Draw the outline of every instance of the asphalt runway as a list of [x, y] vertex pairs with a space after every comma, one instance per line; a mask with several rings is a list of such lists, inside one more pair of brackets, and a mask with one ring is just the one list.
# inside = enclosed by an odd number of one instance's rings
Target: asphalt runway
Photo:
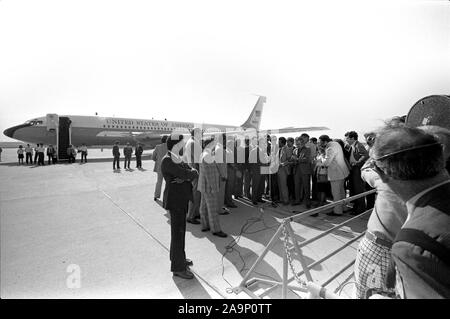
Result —
[[[19, 166], [13, 162], [2, 162], [0, 166], [1, 258], [1, 298], [159, 298], [168, 299], [229, 298], [244, 299], [251, 298], [245, 292], [235, 293], [230, 289], [236, 287], [261, 253], [280, 225], [281, 219], [293, 215], [292, 210], [305, 210], [301, 206], [273, 207], [264, 203], [257, 209], [244, 200], [236, 200], [238, 208], [232, 209], [231, 214], [219, 216], [223, 231], [229, 234], [228, 238], [221, 238], [202, 232], [200, 225], [187, 224], [186, 241], [186, 255], [194, 261], [192, 269], [196, 278], [188, 281], [171, 275], [168, 250], [170, 245], [170, 216], [152, 196], [157, 175], [153, 172], [153, 160], [143, 160], [143, 170], [131, 169], [113, 173], [111, 160], [106, 157], [84, 163], [37, 166]], [[335, 231], [302, 250], [307, 264], [313, 263], [329, 252], [364, 231], [367, 220], [363, 218], [339, 231]], [[335, 218], [320, 214], [319, 218], [307, 217], [300, 222], [291, 223], [297, 241], [302, 242], [351, 217], [348, 216]], [[280, 281], [283, 274], [283, 242], [280, 238], [250, 276]], [[331, 259], [314, 267], [311, 272], [314, 280], [319, 283], [332, 275], [334, 271], [355, 258], [357, 241]], [[351, 269], [329, 285], [336, 287], [351, 273]], [[281, 289], [275, 288], [265, 298], [281, 298]], [[256, 294], [268, 287], [258, 284], [250, 287]], [[343, 298], [349, 298], [352, 285], [347, 285], [342, 294]], [[293, 290], [289, 290], [287, 298], [300, 298]], [[296, 271], [301, 270], [301, 264], [294, 259], [293, 266]]]

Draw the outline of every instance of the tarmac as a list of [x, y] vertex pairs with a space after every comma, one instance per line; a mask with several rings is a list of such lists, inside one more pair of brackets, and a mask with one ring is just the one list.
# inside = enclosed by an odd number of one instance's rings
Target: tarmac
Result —
[[[195, 279], [187, 280], [172, 276], [169, 259], [170, 231], [169, 215], [153, 197], [156, 175], [153, 171], [153, 160], [143, 160], [143, 170], [134, 169], [113, 172], [111, 159], [91, 159], [87, 163], [63, 164], [40, 166], [19, 166], [15, 163], [0, 163], [1, 265], [1, 298], [141, 298], [182, 299], [247, 299], [251, 296], [244, 291], [236, 293], [231, 289], [240, 285], [242, 279], [254, 263], [279, 227], [282, 220], [306, 209], [301, 206], [274, 207], [268, 203], [255, 207], [243, 199], [236, 200], [237, 208], [231, 209], [230, 215], [220, 215], [222, 230], [230, 235], [225, 239], [201, 231], [200, 225], [187, 224], [186, 239], [186, 256], [195, 262], [191, 269], [195, 275]], [[367, 220], [365, 216], [301, 249], [306, 263], [311, 264], [366, 230]], [[296, 240], [300, 243], [352, 217], [353, 216], [331, 217], [321, 213], [318, 217], [307, 217], [297, 222], [291, 222]], [[249, 276], [280, 281], [283, 275], [283, 240], [277, 238], [275, 244]], [[316, 284], [323, 282], [355, 257], [358, 240], [328, 260], [312, 268], [311, 275]], [[335, 290], [352, 272], [353, 266], [326, 287]], [[270, 286], [260, 283], [248, 287], [254, 294], [260, 294]], [[275, 288], [263, 298], [281, 298], [281, 288]], [[348, 284], [342, 291], [342, 299], [351, 297], [352, 285]], [[293, 254], [292, 266], [297, 272], [302, 269], [297, 255]], [[287, 298], [299, 298], [305, 296], [289, 288]], [[291, 267], [287, 267], [291, 278]]]

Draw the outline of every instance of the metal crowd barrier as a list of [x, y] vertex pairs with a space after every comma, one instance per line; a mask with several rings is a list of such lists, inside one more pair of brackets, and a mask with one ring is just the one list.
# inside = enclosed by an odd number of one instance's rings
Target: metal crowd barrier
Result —
[[[318, 235], [299, 244], [294, 236], [294, 232], [291, 226], [290, 222], [301, 220], [310, 215], [324, 211], [339, 205], [345, 205], [356, 199], [375, 193], [377, 190], [371, 190], [366, 192], [350, 197], [285, 218], [280, 222], [280, 226], [270, 240], [261, 254], [246, 274], [238, 286], [233, 288], [232, 291], [237, 294], [243, 291], [253, 298], [261, 298], [281, 286], [282, 290], [282, 298], [286, 299], [288, 289], [307, 293], [307, 298], [324, 298], [331, 299], [340, 298], [336, 293], [353, 275], [353, 271], [333, 293], [325, 288], [328, 285], [340, 275], [354, 265], [355, 259], [345, 265], [321, 284], [317, 284], [311, 276], [310, 269], [322, 263], [344, 249], [364, 236], [364, 232], [358, 235], [338, 248], [308, 266], [300, 249], [316, 241], [330, 233], [350, 223], [371, 213], [372, 208], [354, 217], [323, 232]], [[284, 245], [283, 256], [283, 268], [282, 281], [278, 281], [255, 277], [250, 278], [255, 269], [271, 249], [277, 240], [280, 240], [280, 235]], [[259, 282], [273, 285], [258, 296], [248, 288], [249, 287]], [[303, 269], [299, 272], [294, 269], [291, 251], [295, 251], [299, 261]], [[294, 286], [289, 284], [295, 279], [300, 286]], [[288, 268], [291, 267], [292, 276], [288, 279]], [[301, 280], [300, 275], [305, 275], [307, 280]], [[292, 247], [289, 247], [289, 238], [292, 242]]]

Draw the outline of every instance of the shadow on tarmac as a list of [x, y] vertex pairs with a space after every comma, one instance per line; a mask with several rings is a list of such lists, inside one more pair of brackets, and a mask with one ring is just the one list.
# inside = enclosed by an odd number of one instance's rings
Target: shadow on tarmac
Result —
[[[281, 224], [274, 216], [273, 212], [263, 210], [268, 204], [261, 205], [258, 207], [248, 207], [241, 201], [234, 201], [238, 205], [238, 209], [230, 209], [231, 213], [227, 215], [219, 215], [222, 230], [230, 236], [223, 238], [213, 235], [210, 231], [206, 232], [201, 231], [202, 225], [186, 223], [186, 232], [190, 232], [196, 238], [206, 238], [212, 242], [215, 246], [217, 251], [222, 255], [221, 262], [221, 272], [223, 280], [232, 288], [232, 286], [226, 276], [226, 267], [230, 264], [244, 277], [259, 256], [262, 250], [256, 252], [239, 244], [240, 240], [256, 242], [265, 247]], [[252, 274], [264, 278], [276, 281], [281, 281], [282, 279], [280, 275], [273, 266], [263, 259], [254, 270]], [[284, 246], [281, 241], [277, 241], [271, 248], [271, 253], [278, 255], [282, 258], [284, 251]], [[304, 259], [307, 265], [312, 264], [316, 260], [304, 255]], [[255, 209], [255, 212], [245, 214], [240, 214], [239, 210], [250, 210]], [[167, 223], [170, 224], [170, 214], [166, 211], [164, 215], [167, 219]], [[306, 239], [296, 234], [295, 239], [300, 242]], [[318, 270], [323, 270], [320, 264], [311, 269]], [[162, 201], [157, 200], [157, 203], [162, 207]]]
[[192, 280], [187, 280], [173, 276], [172, 278], [179, 291], [182, 295], [184, 299], [213, 299], [210, 295], [201, 284], [199, 280], [195, 276]]

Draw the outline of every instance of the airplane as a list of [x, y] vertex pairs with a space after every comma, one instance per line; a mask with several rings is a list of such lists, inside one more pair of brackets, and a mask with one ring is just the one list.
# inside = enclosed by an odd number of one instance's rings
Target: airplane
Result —
[[303, 131], [301, 132], [311, 131], [330, 130], [326, 127], [289, 127], [277, 129], [261, 130], [259, 129], [262, 116], [263, 106], [266, 101], [266, 97], [260, 95], [247, 120], [241, 126], [229, 125], [209, 124], [161, 120], [154, 120], [108, 117], [50, 114], [29, 120], [22, 124], [8, 128], [4, 131], [4, 135], [27, 143], [35, 144], [39, 143], [56, 145], [60, 151], [58, 155], [63, 157], [69, 144], [77, 146], [84, 144], [88, 146], [112, 146], [117, 140], [121, 146], [127, 143], [135, 144], [139, 142], [150, 149], [159, 144], [163, 135], [169, 135], [174, 131], [189, 133], [195, 127], [200, 127], [205, 134], [229, 133], [234, 134], [252, 132], [259, 134], [278, 134]]

